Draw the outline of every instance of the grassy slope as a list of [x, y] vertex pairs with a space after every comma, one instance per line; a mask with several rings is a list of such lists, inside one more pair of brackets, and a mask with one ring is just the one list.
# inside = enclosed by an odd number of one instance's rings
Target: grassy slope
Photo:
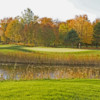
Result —
[[70, 64], [68, 65], [72, 64], [91, 65], [100, 65], [100, 50], [95, 50], [81, 49], [65, 48], [59, 48], [43, 47], [29, 47], [14, 45], [0, 45], [0, 57], [1, 55], [0, 62], [3, 63], [25, 63], [30, 64], [28, 63], [41, 64]]
[[100, 54], [100, 50], [95, 50], [81, 49], [66, 48], [59, 48], [45, 47], [28, 47], [13, 45], [0, 45], [0, 52], [6, 53], [11, 52], [33, 52], [48, 53], [58, 53], [58, 54], [62, 53], [67, 54], [67, 53], [76, 54]]
[[0, 100], [100, 100], [100, 80], [82, 80], [76, 79], [74, 80], [42, 80], [26, 81], [8, 81], [0, 82]]

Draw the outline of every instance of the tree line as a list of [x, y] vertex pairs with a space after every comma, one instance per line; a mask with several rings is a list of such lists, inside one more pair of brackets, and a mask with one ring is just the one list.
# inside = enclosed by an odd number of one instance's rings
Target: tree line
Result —
[[1, 19], [0, 26], [0, 42], [6, 44], [12, 43], [17, 44], [27, 45], [36, 46], [70, 46], [75, 47], [73, 46], [81, 47], [81, 45], [86, 45], [84, 46], [92, 45], [98, 47], [100, 44], [100, 19], [96, 19], [93, 23], [89, 21], [88, 17], [87, 15], [83, 15], [75, 16], [75, 18], [73, 19], [68, 20], [64, 22], [57, 20], [53, 20], [52, 18], [48, 18], [46, 17], [40, 18], [34, 14], [31, 10], [31, 9], [28, 8], [22, 12], [22, 16], [18, 16], [14, 18], [7, 18]]

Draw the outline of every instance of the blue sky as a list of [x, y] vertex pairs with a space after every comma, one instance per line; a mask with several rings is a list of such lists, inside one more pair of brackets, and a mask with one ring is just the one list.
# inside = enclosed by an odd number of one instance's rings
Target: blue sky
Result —
[[68, 19], [74, 18], [76, 14], [77, 15], [80, 15], [87, 14], [88, 16], [91, 21], [95, 20], [95, 18], [99, 18], [100, 16], [100, 12], [99, 14], [100, 9], [99, 4], [100, 6], [100, 0], [1, 0], [0, 5], [1, 3], [0, 8], [0, 19], [1, 19], [5, 17], [12, 17], [10, 16], [14, 17], [20, 15], [21, 15], [21, 13], [24, 9], [29, 8], [33, 11], [35, 15], [38, 15], [40, 17], [52, 17], [54, 19], [58, 19], [62, 21], [64, 21]]

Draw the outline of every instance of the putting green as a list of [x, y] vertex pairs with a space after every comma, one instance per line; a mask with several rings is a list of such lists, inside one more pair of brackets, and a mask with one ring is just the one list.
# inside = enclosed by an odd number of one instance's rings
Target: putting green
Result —
[[78, 49], [64, 48], [57, 48], [43, 47], [25, 47], [25, 49], [34, 51], [47, 52], [65, 52], [63, 53], [68, 52], [77, 52], [86, 51], [90, 51], [92, 50], [84, 49]]

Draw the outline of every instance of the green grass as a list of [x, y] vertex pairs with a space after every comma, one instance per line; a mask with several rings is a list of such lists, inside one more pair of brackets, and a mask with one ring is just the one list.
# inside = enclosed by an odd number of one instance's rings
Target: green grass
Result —
[[14, 45], [0, 45], [0, 52], [4, 53], [13, 52], [32, 52], [47, 53], [53, 53], [62, 54], [60, 53], [67, 54], [100, 54], [100, 50], [94, 50], [90, 49], [92, 50], [86, 49], [82, 49], [68, 48], [59, 48], [45, 47], [29, 47]]
[[100, 100], [100, 80], [83, 80], [75, 79], [72, 79], [68, 80], [41, 80], [25, 81], [6, 81], [0, 82], [0, 100]]
[[4, 53], [15, 52], [32, 52], [32, 51], [27, 49], [23, 46], [13, 45], [0, 45], [0, 52]]

